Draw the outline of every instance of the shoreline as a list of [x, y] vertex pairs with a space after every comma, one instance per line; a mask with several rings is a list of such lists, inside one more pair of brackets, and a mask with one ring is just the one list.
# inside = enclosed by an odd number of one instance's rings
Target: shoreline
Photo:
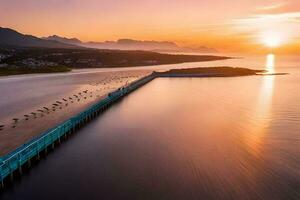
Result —
[[182, 64], [187, 63], [202, 62], [219, 61], [221, 60], [238, 59], [234, 57], [216, 56], [212, 56], [215, 58], [211, 60], [190, 61], [174, 62], [169, 62], [154, 64], [147, 64], [143, 63], [134, 65], [115, 65], [99, 67], [92, 67], [88, 68], [82, 67], [71, 67], [65, 66], [51, 67], [39, 68], [41, 69], [35, 68], [19, 67], [17, 68], [13, 66], [9, 66], [0, 68], [0, 78], [4, 77], [8, 77], [22, 75], [46, 74], [51, 74], [66, 73], [71, 72], [74, 70], [96, 69], [104, 69], [129, 68], [148, 67], [166, 65]]
[[62, 73], [71, 72], [72, 70], [73, 69], [64, 66], [48, 67], [44, 67], [39, 69], [37, 68], [16, 67], [12, 66], [7, 66], [9, 67], [4, 67], [0, 68], [0, 77], [14, 76], [17, 75], [36, 74], [49, 74]]

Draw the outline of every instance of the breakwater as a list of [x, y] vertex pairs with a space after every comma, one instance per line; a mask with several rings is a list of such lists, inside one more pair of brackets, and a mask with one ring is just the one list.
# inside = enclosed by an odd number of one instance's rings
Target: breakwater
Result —
[[67, 139], [69, 135], [73, 133], [98, 115], [105, 110], [114, 103], [121, 99], [128, 94], [154, 79], [156, 76], [155, 74], [151, 74], [114, 91], [114, 92], [109, 93], [106, 97], [77, 115], [64, 122], [57, 126], [49, 130], [25, 144], [24, 144], [8, 154], [0, 158], [0, 180], [1, 188], [4, 188], [5, 182], [9, 180], [13, 181], [15, 174], [21, 175], [24, 167], [30, 167], [33, 160], [39, 160], [42, 153], [47, 153], [50, 148], [54, 149], [56, 144], [61, 142], [62, 139]]

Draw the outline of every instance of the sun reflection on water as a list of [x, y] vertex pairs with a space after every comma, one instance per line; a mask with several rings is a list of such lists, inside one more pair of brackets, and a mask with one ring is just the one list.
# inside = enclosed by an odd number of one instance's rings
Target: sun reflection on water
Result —
[[[259, 123], [257, 125], [249, 127], [249, 128], [246, 140], [249, 148], [251, 149], [252, 153], [258, 157], [262, 156], [261, 153], [263, 146], [265, 135], [270, 124], [271, 115], [272, 115], [271, 111], [273, 95], [274, 87], [274, 82], [275, 76], [271, 75], [269, 76], [267, 75], [262, 77], [262, 80], [260, 88], [258, 92], [258, 96], [255, 108], [253, 115]], [[275, 73], [275, 54], [269, 54], [266, 58], [265, 70], [269, 71], [266, 73], [270, 74]]]
[[266, 67], [265, 67], [269, 74], [270, 73], [274, 73], [275, 71], [275, 55], [273, 54], [268, 54], [266, 60]]

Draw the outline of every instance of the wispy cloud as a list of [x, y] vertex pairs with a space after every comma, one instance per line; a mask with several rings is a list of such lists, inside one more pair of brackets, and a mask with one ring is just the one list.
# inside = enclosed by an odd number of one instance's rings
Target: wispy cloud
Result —
[[285, 1], [275, 2], [271, 4], [261, 6], [256, 9], [256, 13], [265, 14], [279, 14], [284, 13], [299, 12], [300, 10], [300, 1], [296, 0], [298, 1]]
[[268, 5], [262, 6], [257, 8], [257, 10], [262, 11], [270, 11], [279, 9], [284, 7], [288, 5], [288, 3], [286, 2], [278, 2]]
[[295, 41], [300, 33], [300, 12], [285, 12], [287, 13], [273, 14], [257, 14], [246, 18], [234, 19], [232, 23], [236, 24], [232, 27], [238, 32], [244, 33], [246, 32], [254, 38], [254, 41], [259, 42], [259, 38], [263, 35], [277, 35], [286, 43], [290, 42]]
[[273, 14], [260, 14], [251, 16], [247, 18], [235, 19], [234, 18], [233, 23], [238, 24], [245, 24], [261, 22], [272, 22], [276, 23], [283, 22], [296, 22], [300, 20], [300, 12], [285, 12], [287, 13]]
[[300, 17], [295, 17], [293, 20], [293, 22], [298, 23], [300, 23]]

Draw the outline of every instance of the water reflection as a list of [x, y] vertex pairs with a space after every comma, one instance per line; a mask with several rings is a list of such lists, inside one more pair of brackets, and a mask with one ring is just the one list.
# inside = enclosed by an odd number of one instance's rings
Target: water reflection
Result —
[[[274, 83], [274, 80], [275, 76], [271, 76], [273, 75], [269, 76], [264, 76], [261, 90], [260, 95], [260, 102], [264, 102], [263, 105], [264, 106], [270, 106], [270, 102], [272, 99]], [[270, 73], [274, 73], [275, 71], [275, 55], [273, 54], [268, 54], [266, 60], [266, 64], [265, 69]]]
[[[271, 75], [269, 76], [267, 75], [262, 77], [261, 87], [259, 92], [255, 111], [253, 115], [259, 123], [255, 126], [250, 125], [249, 129], [249, 133], [246, 134], [245, 141], [248, 145], [249, 149], [255, 156], [260, 157], [260, 153], [263, 146], [263, 142], [265, 134], [271, 122], [272, 115], [271, 112], [272, 103], [274, 86], [274, 80], [275, 76]], [[269, 54], [266, 58], [266, 62], [265, 69], [270, 73], [274, 73], [275, 63], [275, 54]]]
[[268, 72], [269, 73], [274, 73], [275, 71], [275, 55], [273, 54], [268, 54], [266, 60], [266, 69]]

